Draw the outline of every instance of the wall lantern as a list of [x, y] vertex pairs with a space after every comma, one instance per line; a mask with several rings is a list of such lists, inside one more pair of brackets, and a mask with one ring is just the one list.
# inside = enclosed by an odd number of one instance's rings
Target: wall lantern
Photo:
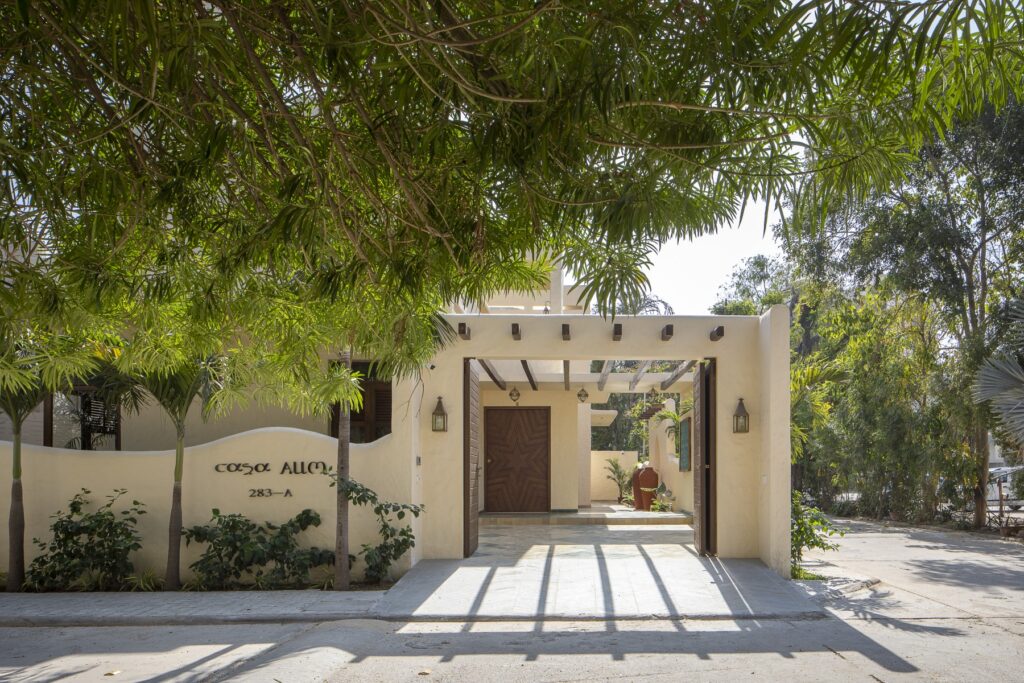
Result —
[[447, 414], [443, 405], [442, 399], [439, 395], [436, 406], [432, 414], [432, 431], [437, 432], [447, 432]]
[[744, 405], [744, 400], [740, 398], [735, 412], [733, 418], [733, 433], [745, 433], [749, 432], [749, 415]]
[[585, 403], [589, 397], [589, 395], [585, 388], [581, 387], [577, 394], [578, 400], [579, 398], [580, 403]]
[[508, 394], [511, 399], [517, 406], [521, 395], [518, 389], [514, 385]]

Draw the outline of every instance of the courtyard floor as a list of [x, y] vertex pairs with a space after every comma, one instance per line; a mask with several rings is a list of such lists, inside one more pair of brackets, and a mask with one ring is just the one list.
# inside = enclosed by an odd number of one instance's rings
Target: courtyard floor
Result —
[[[966, 681], [1018, 679], [1024, 642], [1024, 544], [973, 534], [891, 527], [853, 521], [838, 553], [813, 555], [811, 568], [834, 577], [825, 582], [795, 582], [790, 585], [826, 612], [824, 617], [624, 619], [567, 620], [526, 618], [518, 620], [478, 618], [472, 621], [393, 621], [370, 618], [300, 623], [249, 623], [88, 627], [0, 627], [0, 679], [16, 681], [219, 681], [333, 681], [478, 680], [482, 681], [739, 680], [917, 680]], [[257, 612], [263, 593], [234, 594], [238, 608]], [[8, 600], [23, 596], [0, 596], [0, 611], [16, 604]], [[94, 608], [101, 610], [109, 596], [94, 595]]]
[[379, 603], [375, 612], [383, 618], [428, 620], [607, 619], [763, 617], [771, 618], [824, 616], [822, 610], [795, 587], [756, 560], [723, 560], [699, 557], [693, 547], [693, 531], [689, 525], [523, 525], [481, 526], [480, 547], [472, 557], [461, 560], [431, 560], [419, 562]]

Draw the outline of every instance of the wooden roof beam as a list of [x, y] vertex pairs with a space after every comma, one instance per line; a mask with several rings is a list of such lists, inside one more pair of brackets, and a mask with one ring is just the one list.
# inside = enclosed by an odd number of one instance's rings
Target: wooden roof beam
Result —
[[564, 387], [567, 392], [570, 388], [570, 360], [563, 360], [563, 365]]
[[633, 391], [646, 373], [652, 362], [648, 360], [641, 363], [629, 384], [629, 390]]
[[606, 384], [612, 368], [612, 360], [605, 360], [603, 363], [599, 379], [597, 385], [598, 390], [602, 391]]
[[479, 363], [489, 377], [502, 392], [507, 388], [507, 384], [500, 376], [492, 364], [488, 361], [484, 359], [477, 359]]
[[528, 381], [533, 391], [538, 391], [538, 385], [527, 360], [521, 360], [521, 363]]
[[667, 379], [661, 382], [660, 387], [662, 391], [666, 390], [688, 372], [696, 365], [696, 361], [688, 361], [684, 363], [681, 363], [675, 368]]

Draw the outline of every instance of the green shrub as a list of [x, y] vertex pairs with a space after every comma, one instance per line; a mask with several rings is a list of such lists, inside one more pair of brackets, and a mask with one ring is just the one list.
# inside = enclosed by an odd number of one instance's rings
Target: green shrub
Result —
[[153, 570], [148, 569], [139, 574], [133, 574], [127, 578], [128, 589], [133, 592], [150, 592], [160, 590], [163, 584], [163, 579], [156, 574]]
[[113, 510], [114, 505], [127, 491], [120, 488], [107, 498], [107, 503], [92, 512], [85, 511], [89, 490], [83, 489], [69, 501], [68, 512], [59, 511], [51, 517], [52, 540], [47, 543], [34, 539], [41, 552], [32, 562], [27, 571], [25, 587], [37, 591], [86, 590], [121, 590], [135, 569], [128, 556], [142, 546], [135, 528], [139, 516], [145, 513], [142, 503], [133, 500], [131, 506], [119, 512]]
[[799, 491], [793, 491], [792, 496], [791, 523], [791, 563], [794, 569], [794, 574], [799, 574], [799, 564], [802, 560], [804, 550], [815, 548], [823, 550], [836, 550], [839, 546], [828, 539], [836, 535], [843, 536], [845, 532], [835, 527], [827, 517], [818, 508], [803, 504], [802, 495]]
[[631, 489], [633, 472], [622, 467], [618, 459], [614, 458], [606, 458], [607, 464], [604, 469], [608, 473], [606, 478], [614, 482], [618, 491], [618, 502], [622, 503], [624, 499]]
[[[408, 526], [396, 527], [392, 522], [392, 515], [399, 521], [403, 520], [407, 514], [417, 518], [424, 508], [420, 505], [396, 503], [381, 501], [376, 493], [367, 487], [351, 479], [341, 480], [342, 491], [351, 504], [358, 506], [371, 506], [374, 514], [377, 518], [381, 542], [377, 545], [363, 544], [361, 553], [367, 565], [365, 575], [367, 583], [380, 583], [388, 578], [390, 567], [416, 544], [412, 529]], [[340, 484], [338, 478], [332, 475], [332, 486]]]
[[191, 587], [202, 590], [216, 590], [233, 588], [247, 582], [259, 589], [307, 586], [311, 569], [334, 564], [334, 551], [317, 548], [299, 548], [297, 536], [308, 528], [319, 526], [322, 518], [315, 512], [307, 508], [290, 520], [280, 525], [269, 523], [260, 526], [240, 513], [223, 515], [215, 508], [210, 524], [183, 529], [187, 546], [193, 542], [207, 544], [206, 548], [198, 560], [189, 566], [196, 575]]
[[1024, 470], [1018, 470], [1012, 474], [1011, 483], [1011, 498], [1018, 500], [1024, 500]]

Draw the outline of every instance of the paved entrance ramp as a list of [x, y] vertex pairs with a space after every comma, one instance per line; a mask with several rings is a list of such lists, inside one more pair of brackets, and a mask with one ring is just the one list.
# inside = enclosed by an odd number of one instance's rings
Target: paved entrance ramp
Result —
[[375, 612], [382, 618], [418, 620], [518, 620], [522, 619], [585, 620], [672, 618], [800, 618], [825, 616], [821, 608], [757, 560], [722, 560], [698, 557], [693, 547], [691, 526], [510, 525], [481, 528], [480, 547], [472, 557], [462, 560], [425, 560], [417, 564], [378, 603]]

